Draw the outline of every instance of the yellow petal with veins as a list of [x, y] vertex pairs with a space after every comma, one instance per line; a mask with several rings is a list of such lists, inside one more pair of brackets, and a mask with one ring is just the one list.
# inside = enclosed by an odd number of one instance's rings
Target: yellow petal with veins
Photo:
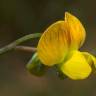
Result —
[[46, 30], [45, 31], [41, 37], [38, 44], [37, 50], [39, 58], [43, 64], [50, 66], [54, 65], [55, 64], [59, 63], [63, 61], [67, 53], [68, 49], [68, 41], [70, 44], [70, 39], [67, 29], [68, 31], [67, 24], [66, 25], [64, 21], [57, 21], [57, 22], [53, 24]]
[[65, 59], [66, 55], [70, 50], [75, 50], [76, 48], [76, 50], [83, 44], [85, 37], [85, 31], [82, 25], [78, 19], [74, 16], [68, 13], [65, 13], [65, 21], [61, 20], [63, 21], [58, 21], [54, 23], [46, 29], [40, 39], [38, 44], [37, 49], [38, 56], [42, 63], [46, 65], [51, 66], [55, 64], [61, 63]]
[[[74, 16], [71, 14], [67, 12], [65, 14], [65, 22], [67, 22], [69, 26], [70, 33], [72, 41], [72, 47], [74, 47], [78, 48], [76, 47], [80, 48], [84, 42], [85, 41], [86, 33], [84, 28], [82, 24], [79, 20], [79, 19]], [[74, 43], [73, 44], [73, 42], [74, 42]]]
[[87, 78], [90, 74], [92, 70], [90, 66], [87, 62], [85, 58], [82, 54], [81, 52], [77, 51], [73, 51], [71, 54], [73, 55], [62, 65], [61, 66], [61, 71], [70, 78], [74, 80], [83, 79]]

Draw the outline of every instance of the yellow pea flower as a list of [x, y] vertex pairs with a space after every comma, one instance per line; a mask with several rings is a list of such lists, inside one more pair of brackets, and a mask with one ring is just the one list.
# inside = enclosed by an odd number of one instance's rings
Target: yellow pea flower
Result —
[[83, 26], [79, 20], [74, 16], [71, 14], [67, 12], [65, 14], [65, 19], [63, 20], [58, 21], [54, 23], [45, 30], [39, 41], [37, 48], [37, 53], [40, 60], [43, 64], [48, 66], [52, 66], [56, 64], [60, 65], [59, 67], [63, 74], [67, 75], [70, 78], [75, 80], [80, 79], [84, 79], [88, 77], [92, 71], [90, 62], [94, 63], [95, 67], [96, 65], [96, 58], [90, 54], [86, 52], [82, 52], [78, 51], [78, 50], [83, 44], [85, 40], [86, 34], [85, 30]]

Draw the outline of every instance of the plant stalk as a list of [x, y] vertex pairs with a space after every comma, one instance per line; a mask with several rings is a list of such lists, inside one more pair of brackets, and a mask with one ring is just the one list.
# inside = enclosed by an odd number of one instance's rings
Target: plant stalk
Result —
[[24, 51], [29, 52], [36, 52], [37, 48], [33, 47], [25, 46], [17, 46], [16, 45], [15, 50], [19, 51], [17, 50], [21, 51], [23, 51], [26, 52]]
[[[0, 55], [9, 51], [14, 50], [16, 46], [28, 40], [42, 36], [41, 35], [41, 33], [36, 33], [32, 34], [26, 35], [22, 37], [21, 38], [16, 40], [10, 44], [0, 49]], [[21, 47], [21, 49], [22, 49], [22, 48]]]

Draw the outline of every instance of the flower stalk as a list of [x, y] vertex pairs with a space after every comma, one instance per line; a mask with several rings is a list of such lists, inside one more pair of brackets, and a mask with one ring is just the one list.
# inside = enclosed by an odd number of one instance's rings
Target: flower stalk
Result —
[[25, 46], [17, 46], [13, 49], [26, 52], [36, 52], [37, 48], [33, 47]]
[[[23, 47], [25, 46], [22, 47], [18, 46], [20, 47], [15, 47], [22, 43], [31, 39], [36, 38], [41, 36], [41, 33], [33, 33], [35, 34], [30, 34], [22, 37], [19, 39], [18, 39], [10, 44], [0, 49], [0, 55], [12, 50], [16, 49], [20, 50], [18, 49], [23, 50], [27, 50], [35, 51], [35, 49], [36, 48]], [[33, 49], [34, 49], [34, 50], [33, 50]]]

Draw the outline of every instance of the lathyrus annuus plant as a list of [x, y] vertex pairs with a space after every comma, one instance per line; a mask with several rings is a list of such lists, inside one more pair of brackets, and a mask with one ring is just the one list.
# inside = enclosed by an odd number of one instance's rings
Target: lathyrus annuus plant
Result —
[[[41, 36], [37, 46], [37, 48], [36, 52], [32, 57], [28, 63], [26, 67], [28, 71], [35, 75], [40, 76], [44, 74], [47, 69], [48, 68], [52, 67], [53, 69], [55, 68], [58, 73], [58, 74], [62, 74], [62, 76], [63, 76], [70, 77], [68, 78], [75, 80], [88, 78], [87, 77], [90, 75], [92, 71], [92, 66], [96, 67], [96, 60], [95, 56], [94, 56], [87, 52], [83, 52], [79, 51], [80, 48], [83, 44], [85, 40], [86, 36], [86, 34], [85, 29], [80, 21], [76, 17], [71, 14], [67, 12], [66, 11], [64, 20], [61, 20], [54, 23], [47, 28]], [[35, 37], [37, 37], [38, 33]], [[31, 36], [30, 37], [31, 39]], [[15, 45], [16, 47], [16, 44]], [[11, 48], [12, 50], [12, 47]]]

